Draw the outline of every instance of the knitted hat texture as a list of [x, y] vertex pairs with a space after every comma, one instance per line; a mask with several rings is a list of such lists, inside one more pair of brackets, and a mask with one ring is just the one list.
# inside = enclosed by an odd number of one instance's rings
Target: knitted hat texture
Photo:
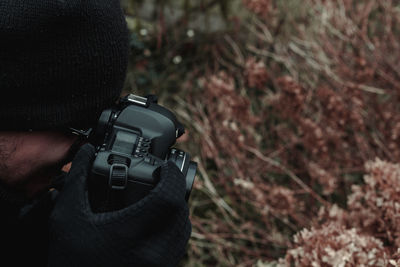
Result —
[[80, 128], [88, 127], [96, 122], [102, 110], [112, 105], [118, 98], [121, 92], [126, 73], [128, 54], [128, 33], [124, 16], [118, 0], [0, 0], [0, 130], [52, 129], [66, 126]]

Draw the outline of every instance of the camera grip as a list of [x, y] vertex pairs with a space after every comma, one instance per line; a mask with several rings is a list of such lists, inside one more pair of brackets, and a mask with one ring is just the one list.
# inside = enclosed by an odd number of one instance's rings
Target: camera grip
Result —
[[[91, 207], [94, 212], [103, 212], [121, 209], [130, 205], [138, 201], [147, 195], [155, 186], [158, 182], [159, 178], [159, 167], [162, 165], [163, 161], [154, 157], [136, 157], [128, 158], [108, 152], [99, 152], [96, 159], [93, 164], [91, 176], [89, 178], [88, 190]], [[116, 156], [119, 160], [115, 161]]]

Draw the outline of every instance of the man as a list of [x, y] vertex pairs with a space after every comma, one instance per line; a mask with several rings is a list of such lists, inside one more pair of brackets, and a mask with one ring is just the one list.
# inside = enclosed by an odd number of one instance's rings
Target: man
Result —
[[185, 179], [174, 164], [166, 164], [161, 168], [160, 181], [148, 196], [124, 209], [105, 213], [94, 213], [89, 205], [87, 181], [95, 155], [95, 148], [89, 144], [82, 145], [72, 161], [72, 166], [68, 174], [61, 171], [62, 166], [67, 162], [79, 141], [77, 137], [68, 133], [68, 128], [86, 129], [94, 126], [102, 110], [111, 106], [120, 96], [126, 72], [128, 56], [128, 34], [123, 14], [118, 0], [0, 0], [0, 7], [0, 141], [0, 239], [2, 243], [2, 266], [22, 266], [27, 264], [36, 266], [176, 266], [184, 255], [191, 229], [185, 197]]

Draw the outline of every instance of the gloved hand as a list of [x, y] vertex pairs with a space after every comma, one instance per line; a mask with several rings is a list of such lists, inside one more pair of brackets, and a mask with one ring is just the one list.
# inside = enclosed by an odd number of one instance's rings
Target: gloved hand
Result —
[[63, 188], [57, 197], [54, 209], [50, 217], [49, 256], [49, 267], [75, 266], [105, 266], [109, 267], [128, 266], [176, 266], [183, 257], [191, 231], [191, 226], [187, 204], [185, 200], [185, 179], [175, 164], [169, 162], [162, 166], [160, 180], [156, 186], [145, 198], [126, 208], [117, 211], [102, 213], [93, 213], [88, 200], [87, 180], [95, 155], [95, 149], [91, 144], [85, 144], [80, 150], [72, 163], [72, 167], [66, 178]]

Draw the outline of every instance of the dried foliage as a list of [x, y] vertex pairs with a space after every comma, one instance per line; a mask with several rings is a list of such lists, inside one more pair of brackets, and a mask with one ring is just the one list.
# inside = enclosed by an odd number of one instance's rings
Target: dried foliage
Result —
[[269, 76], [264, 62], [262, 61], [256, 61], [256, 58], [252, 57], [251, 57], [246, 60], [245, 67], [244, 76], [245, 74], [246, 85], [251, 88], [255, 88], [260, 90], [264, 89], [265, 85], [268, 80]]
[[243, 0], [243, 3], [249, 10], [258, 15], [267, 15], [270, 10], [271, 0]]
[[179, 145], [190, 152], [199, 163], [199, 172], [191, 202], [193, 233], [188, 252], [187, 266], [262, 266], [280, 258], [283, 265], [308, 266], [395, 266], [400, 257], [397, 251], [400, 244], [399, 212], [400, 168], [396, 163], [400, 161], [400, 60], [400, 3], [392, 0], [345, 0], [335, 1], [313, 0], [239, 0], [239, 8], [228, 15], [227, 1], [221, 1], [220, 7], [228, 24], [226, 32], [208, 34], [197, 32], [195, 36], [188, 37], [189, 19], [195, 11], [206, 12], [207, 7], [215, 7], [219, 1], [205, 1], [199, 6], [183, 5], [191, 11], [170, 28], [163, 25], [163, 14], [158, 13], [154, 35], [141, 38], [145, 48], [136, 53], [132, 66], [141, 67], [131, 71], [134, 89], [160, 94], [160, 102], [171, 106], [185, 124], [189, 134]]
[[304, 229], [294, 236], [294, 241], [291, 249], [289, 249], [285, 257], [279, 261], [279, 266], [315, 266], [399, 266], [399, 222], [400, 214], [399, 210], [400, 204], [400, 165], [391, 163], [377, 159], [366, 163], [366, 169], [367, 173], [364, 177], [364, 184], [352, 186], [352, 193], [348, 197], [348, 206], [346, 211], [335, 205], [327, 209], [322, 207], [317, 218], [314, 222], [311, 230]]
[[369, 174], [364, 177], [365, 185], [359, 186], [355, 185], [351, 188], [353, 193], [348, 197], [348, 208], [350, 212], [350, 217], [353, 225], [357, 226], [367, 232], [382, 239], [396, 251], [400, 244], [400, 165], [386, 162], [378, 160], [366, 163], [366, 169]]
[[278, 266], [369, 266], [387, 266], [389, 259], [381, 241], [373, 237], [360, 234], [355, 228], [351, 229], [346, 229], [342, 226], [334, 223], [323, 224], [320, 229], [313, 228], [310, 230], [305, 229], [294, 236], [294, 247], [288, 250], [285, 259], [279, 261]]

